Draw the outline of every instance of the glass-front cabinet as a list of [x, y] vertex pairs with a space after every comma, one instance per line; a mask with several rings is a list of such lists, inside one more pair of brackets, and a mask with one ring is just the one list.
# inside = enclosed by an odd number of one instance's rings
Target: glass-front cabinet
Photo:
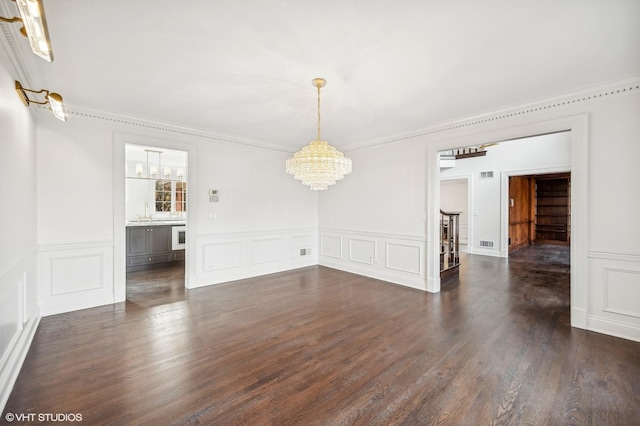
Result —
[[169, 212], [182, 213], [186, 212], [186, 200], [187, 186], [186, 182], [182, 182], [158, 180], [155, 183], [154, 200], [155, 198], [155, 212]]

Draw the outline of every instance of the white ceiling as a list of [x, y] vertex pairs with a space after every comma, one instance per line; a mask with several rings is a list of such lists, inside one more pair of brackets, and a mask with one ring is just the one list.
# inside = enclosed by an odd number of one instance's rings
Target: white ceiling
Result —
[[322, 91], [322, 136], [339, 149], [424, 128], [435, 123], [640, 74], [640, 0], [548, 0], [526, 1], [500, 0], [328, 0], [324, 1], [294, 0], [44, 0], [44, 4], [55, 60], [50, 64], [38, 59], [38, 76], [46, 87], [63, 95], [69, 110], [94, 109], [150, 119], [295, 151], [316, 137], [316, 90], [310, 83], [315, 76], [329, 81]]

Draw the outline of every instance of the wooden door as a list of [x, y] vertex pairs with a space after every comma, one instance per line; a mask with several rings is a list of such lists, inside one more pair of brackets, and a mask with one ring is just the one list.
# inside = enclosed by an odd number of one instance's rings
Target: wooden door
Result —
[[534, 213], [533, 209], [534, 181], [531, 177], [525, 176], [513, 176], [509, 178], [509, 253], [517, 249], [532, 243], [534, 235]]

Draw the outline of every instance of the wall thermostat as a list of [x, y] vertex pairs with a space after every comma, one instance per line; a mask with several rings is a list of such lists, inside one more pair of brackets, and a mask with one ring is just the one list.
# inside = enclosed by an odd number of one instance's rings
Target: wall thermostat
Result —
[[209, 192], [209, 198], [210, 202], [218, 202], [219, 200], [218, 190], [212, 189], [210, 189]]

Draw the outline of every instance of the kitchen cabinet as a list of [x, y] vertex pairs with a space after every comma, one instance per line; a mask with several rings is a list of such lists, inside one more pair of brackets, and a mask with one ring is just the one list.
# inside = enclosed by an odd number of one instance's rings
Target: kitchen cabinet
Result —
[[172, 226], [131, 226], [126, 228], [126, 260], [127, 272], [137, 271], [147, 269], [178, 260], [184, 260], [184, 250], [173, 251], [171, 241], [172, 235], [171, 230]]

